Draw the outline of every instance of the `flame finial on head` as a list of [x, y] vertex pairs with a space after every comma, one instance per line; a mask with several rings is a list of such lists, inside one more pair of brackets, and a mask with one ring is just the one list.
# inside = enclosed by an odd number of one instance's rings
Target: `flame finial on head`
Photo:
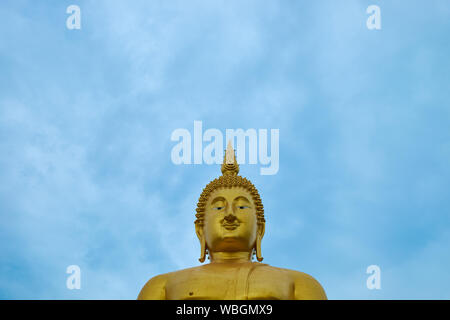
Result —
[[252, 196], [255, 204], [258, 221], [259, 224], [265, 224], [264, 211], [260, 196], [256, 188], [249, 180], [238, 175], [239, 171], [239, 166], [236, 160], [235, 154], [230, 140], [228, 143], [221, 169], [222, 175], [210, 182], [203, 190], [200, 196], [196, 211], [197, 211], [195, 224], [203, 225], [205, 208], [209, 196], [214, 190], [222, 188], [241, 187], [247, 190]]
[[231, 143], [231, 139], [228, 142], [227, 148], [225, 152], [224, 159], [223, 163], [221, 167], [221, 171], [223, 175], [229, 175], [227, 174], [236, 175], [239, 173], [239, 166], [236, 160], [235, 153]]

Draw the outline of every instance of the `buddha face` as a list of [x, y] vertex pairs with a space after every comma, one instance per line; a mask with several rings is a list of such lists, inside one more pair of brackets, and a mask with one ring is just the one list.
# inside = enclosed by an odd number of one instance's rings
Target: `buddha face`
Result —
[[205, 210], [203, 234], [205, 238], [207, 247], [213, 252], [224, 251], [232, 252], [235, 251], [250, 251], [255, 245], [258, 230], [256, 210], [252, 197], [248, 191], [239, 187], [230, 188], [221, 188], [216, 190], [211, 193], [207, 202]]

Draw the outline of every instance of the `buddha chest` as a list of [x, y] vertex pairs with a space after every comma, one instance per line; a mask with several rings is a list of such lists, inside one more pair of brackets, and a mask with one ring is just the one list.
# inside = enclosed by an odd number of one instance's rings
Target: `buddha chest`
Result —
[[294, 298], [294, 282], [285, 270], [272, 267], [259, 263], [246, 263], [241, 265], [211, 264], [194, 268], [187, 269], [174, 273], [169, 279], [166, 284], [166, 298], [170, 300], [205, 299], [228, 300], [243, 300], [270, 299], [274, 300], [279, 299], [285, 300]]

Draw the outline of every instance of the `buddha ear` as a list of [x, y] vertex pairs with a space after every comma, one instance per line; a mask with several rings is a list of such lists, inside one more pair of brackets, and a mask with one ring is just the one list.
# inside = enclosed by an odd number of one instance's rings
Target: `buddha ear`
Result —
[[199, 225], [200, 224], [195, 224], [195, 228], [197, 236], [200, 242], [201, 250], [201, 252], [199, 260], [202, 264], [205, 260], [206, 252], [206, 243], [203, 230], [203, 226]]
[[256, 257], [259, 262], [261, 262], [263, 259], [261, 252], [261, 245], [262, 239], [264, 235], [265, 231], [265, 225], [264, 223], [260, 223], [259, 225], [258, 223], [256, 242]]

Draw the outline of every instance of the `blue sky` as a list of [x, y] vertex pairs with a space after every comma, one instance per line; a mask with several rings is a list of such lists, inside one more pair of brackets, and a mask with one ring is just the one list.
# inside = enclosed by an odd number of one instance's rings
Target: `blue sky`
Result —
[[[0, 5], [0, 299], [135, 299], [145, 281], [157, 274], [198, 265], [199, 245], [194, 232], [195, 205], [203, 187], [220, 173], [218, 165], [174, 165], [171, 160], [171, 133], [178, 128], [193, 130], [194, 120], [202, 120], [204, 128], [280, 129], [280, 170], [275, 176], [259, 176], [259, 165], [241, 165], [241, 173], [258, 187], [263, 201], [267, 223], [263, 247], [264, 263], [307, 272], [320, 281], [331, 299], [450, 299], [450, 200], [448, 194], [450, 187], [450, 59], [450, 4], [446, 1], [180, 1], [8, 1]], [[66, 29], [66, 8], [73, 3], [81, 7], [81, 30]], [[366, 268], [373, 263], [381, 267], [381, 290], [366, 289]], [[382, 30], [368, 30], [366, 8], [373, 3], [381, 7]], [[66, 289], [66, 267], [75, 264], [81, 267], [81, 290]]]

